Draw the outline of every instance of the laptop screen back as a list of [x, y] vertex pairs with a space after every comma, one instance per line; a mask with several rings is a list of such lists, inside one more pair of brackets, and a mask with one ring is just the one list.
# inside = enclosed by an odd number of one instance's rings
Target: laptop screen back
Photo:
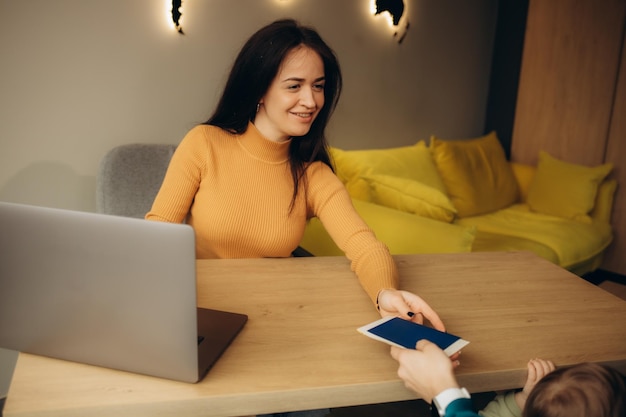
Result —
[[36, 354], [195, 383], [198, 379], [198, 368], [195, 251], [194, 229], [187, 225], [162, 223], [130, 218], [0, 202], [0, 347]]

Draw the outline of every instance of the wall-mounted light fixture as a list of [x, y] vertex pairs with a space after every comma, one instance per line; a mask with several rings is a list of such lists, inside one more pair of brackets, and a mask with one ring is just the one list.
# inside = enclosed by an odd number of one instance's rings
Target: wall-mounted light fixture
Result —
[[404, 13], [404, 4], [403, 0], [375, 0], [375, 15], [387, 12], [394, 26], [398, 25]]
[[184, 34], [180, 21], [181, 21], [182, 13], [181, 9], [182, 5], [182, 0], [172, 0], [172, 4], [171, 13], [172, 21], [176, 29], [180, 34]]
[[400, 25], [402, 18], [405, 13], [405, 4], [403, 0], [371, 0], [371, 4], [370, 8], [373, 15], [375, 16], [382, 15], [386, 16], [391, 27], [395, 29], [393, 36], [397, 38], [398, 43], [402, 43], [410, 25], [407, 18], [404, 19], [403, 25]]

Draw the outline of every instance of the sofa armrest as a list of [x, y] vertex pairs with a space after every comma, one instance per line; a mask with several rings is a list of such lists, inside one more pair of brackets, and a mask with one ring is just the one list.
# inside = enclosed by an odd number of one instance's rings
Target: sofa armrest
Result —
[[599, 187], [597, 192], [595, 204], [593, 209], [590, 213], [590, 217], [595, 221], [601, 221], [610, 224], [613, 205], [614, 197], [617, 186], [617, 181], [614, 179], [610, 179], [602, 182]]
[[514, 162], [510, 162], [511, 167], [513, 171], [515, 177], [517, 181], [520, 194], [520, 202], [525, 203], [527, 199], [528, 193], [530, 186], [535, 174], [536, 170], [536, 166]]

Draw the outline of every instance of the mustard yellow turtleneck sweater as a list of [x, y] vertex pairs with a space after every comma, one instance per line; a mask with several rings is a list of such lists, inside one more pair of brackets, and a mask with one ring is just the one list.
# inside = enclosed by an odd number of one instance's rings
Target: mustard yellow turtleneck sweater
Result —
[[300, 191], [292, 212], [289, 211], [293, 190], [293, 183], [289, 167], [288, 153], [290, 142], [278, 143], [265, 139], [251, 122], [243, 135], [232, 134], [216, 126], [200, 125], [193, 128], [182, 140], [173, 156], [160, 190], [146, 219], [177, 223], [188, 222], [196, 232], [196, 258], [237, 258], [290, 257], [292, 252], [299, 244], [304, 232], [307, 219], [317, 216], [337, 245], [351, 261], [351, 267], [365, 290], [374, 302], [379, 291], [384, 288], [397, 288], [398, 276], [396, 265], [386, 246], [375, 238], [374, 234], [355, 211], [348, 192], [329, 167], [319, 161], [311, 164], [306, 171], [307, 181], [306, 192]]

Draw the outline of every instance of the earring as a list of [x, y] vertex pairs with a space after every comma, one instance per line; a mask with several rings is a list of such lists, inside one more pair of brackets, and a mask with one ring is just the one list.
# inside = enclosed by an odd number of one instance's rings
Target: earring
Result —
[[256, 110], [257, 114], [259, 112], [261, 103], [257, 103]]

